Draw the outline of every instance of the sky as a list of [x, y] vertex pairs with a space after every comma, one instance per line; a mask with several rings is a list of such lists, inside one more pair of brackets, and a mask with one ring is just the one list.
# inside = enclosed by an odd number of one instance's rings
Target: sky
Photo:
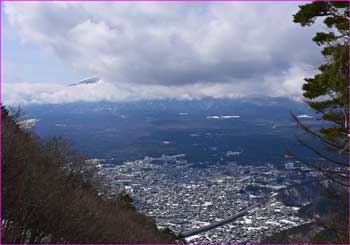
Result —
[[[3, 9], [2, 42], [3, 53], [2, 94], [3, 103], [21, 105], [27, 104], [66, 103], [81, 101], [129, 101], [151, 99], [198, 99], [206, 97], [218, 98], [257, 97], [263, 96], [301, 98], [303, 78], [313, 76], [322, 62], [320, 50], [312, 41], [314, 34], [323, 27], [318, 24], [311, 27], [302, 27], [292, 21], [300, 2], [138, 2], [69, 2], [6, 2]], [[67, 86], [89, 77], [95, 77], [96, 83]]]

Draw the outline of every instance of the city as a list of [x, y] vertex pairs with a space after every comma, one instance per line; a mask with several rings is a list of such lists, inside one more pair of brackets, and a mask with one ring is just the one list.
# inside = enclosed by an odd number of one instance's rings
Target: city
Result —
[[[132, 197], [135, 205], [141, 212], [153, 217], [156, 221], [158, 228], [168, 228], [177, 234], [183, 234], [188, 243], [243, 243], [247, 242], [258, 243], [265, 237], [279, 231], [311, 222], [313, 220], [297, 215], [301, 205], [305, 206], [309, 202], [301, 203], [297, 206], [288, 206], [279, 200], [278, 192], [291, 186], [302, 184], [306, 180], [311, 181], [320, 178], [314, 172], [296, 171], [295, 162], [285, 161], [283, 169], [278, 169], [273, 165], [268, 163], [260, 166], [242, 166], [235, 163], [202, 165], [186, 162], [184, 154], [171, 156], [163, 155], [158, 158], [146, 157], [140, 160], [126, 162], [120, 165], [111, 164], [99, 159], [91, 159], [86, 162], [98, 167], [98, 174], [104, 178], [110, 194], [124, 191]], [[184, 235], [192, 231], [228, 219], [247, 207], [252, 207], [242, 216], [218, 227], [190, 236]]]

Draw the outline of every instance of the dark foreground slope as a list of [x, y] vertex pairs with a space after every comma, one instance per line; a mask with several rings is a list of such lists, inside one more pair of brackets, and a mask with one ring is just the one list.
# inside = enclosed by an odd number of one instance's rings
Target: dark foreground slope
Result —
[[157, 230], [154, 221], [148, 217], [140, 214], [120, 196], [107, 198], [99, 193], [96, 180], [91, 179], [94, 173], [86, 172], [83, 165], [84, 161], [78, 156], [61, 146], [58, 141], [54, 140], [44, 142], [19, 128], [14, 119], [3, 108], [2, 113], [2, 226], [2, 243], [171, 243], [176, 242], [171, 234]]

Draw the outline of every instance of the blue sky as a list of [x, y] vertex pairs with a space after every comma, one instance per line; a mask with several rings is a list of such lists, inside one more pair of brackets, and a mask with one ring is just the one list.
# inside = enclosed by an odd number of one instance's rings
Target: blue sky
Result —
[[3, 52], [2, 57], [3, 67], [2, 82], [8, 83], [27, 82], [50, 83], [56, 82], [63, 83], [70, 83], [79, 80], [84, 77], [76, 71], [74, 71], [54, 54], [29, 41], [23, 41], [19, 36], [14, 27], [9, 25], [8, 19], [6, 15], [2, 13], [3, 20], [2, 29], [2, 48]]
[[[304, 28], [293, 22], [292, 15], [296, 13], [299, 3], [239, 2], [186, 3], [182, 2], [163, 3], [147, 2], [141, 3], [119, 2], [110, 3], [20, 2], [6, 2], [3, 14], [3, 96], [6, 103], [65, 103], [77, 101], [94, 101], [103, 100], [116, 101], [172, 98], [177, 99], [196, 99], [206, 97], [221, 98], [266, 96], [300, 98], [302, 91], [303, 78], [311, 76], [317, 72], [317, 68], [323, 61], [319, 48], [312, 41], [313, 34], [322, 27], [318, 24], [312, 27]], [[91, 76], [99, 77], [96, 85], [81, 85], [79, 92], [66, 85]]]

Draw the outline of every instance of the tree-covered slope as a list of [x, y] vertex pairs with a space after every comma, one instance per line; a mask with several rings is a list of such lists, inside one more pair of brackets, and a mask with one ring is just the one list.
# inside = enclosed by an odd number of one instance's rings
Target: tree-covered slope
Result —
[[157, 230], [153, 220], [139, 213], [129, 205], [125, 205], [128, 199], [120, 196], [108, 197], [101, 195], [97, 180], [92, 171], [86, 171], [84, 159], [71, 151], [67, 145], [61, 144], [60, 140], [52, 139], [44, 142], [31, 133], [22, 130], [16, 122], [14, 117], [10, 116], [7, 110], [2, 108], [2, 223], [2, 243], [172, 243], [176, 241], [171, 234]]

